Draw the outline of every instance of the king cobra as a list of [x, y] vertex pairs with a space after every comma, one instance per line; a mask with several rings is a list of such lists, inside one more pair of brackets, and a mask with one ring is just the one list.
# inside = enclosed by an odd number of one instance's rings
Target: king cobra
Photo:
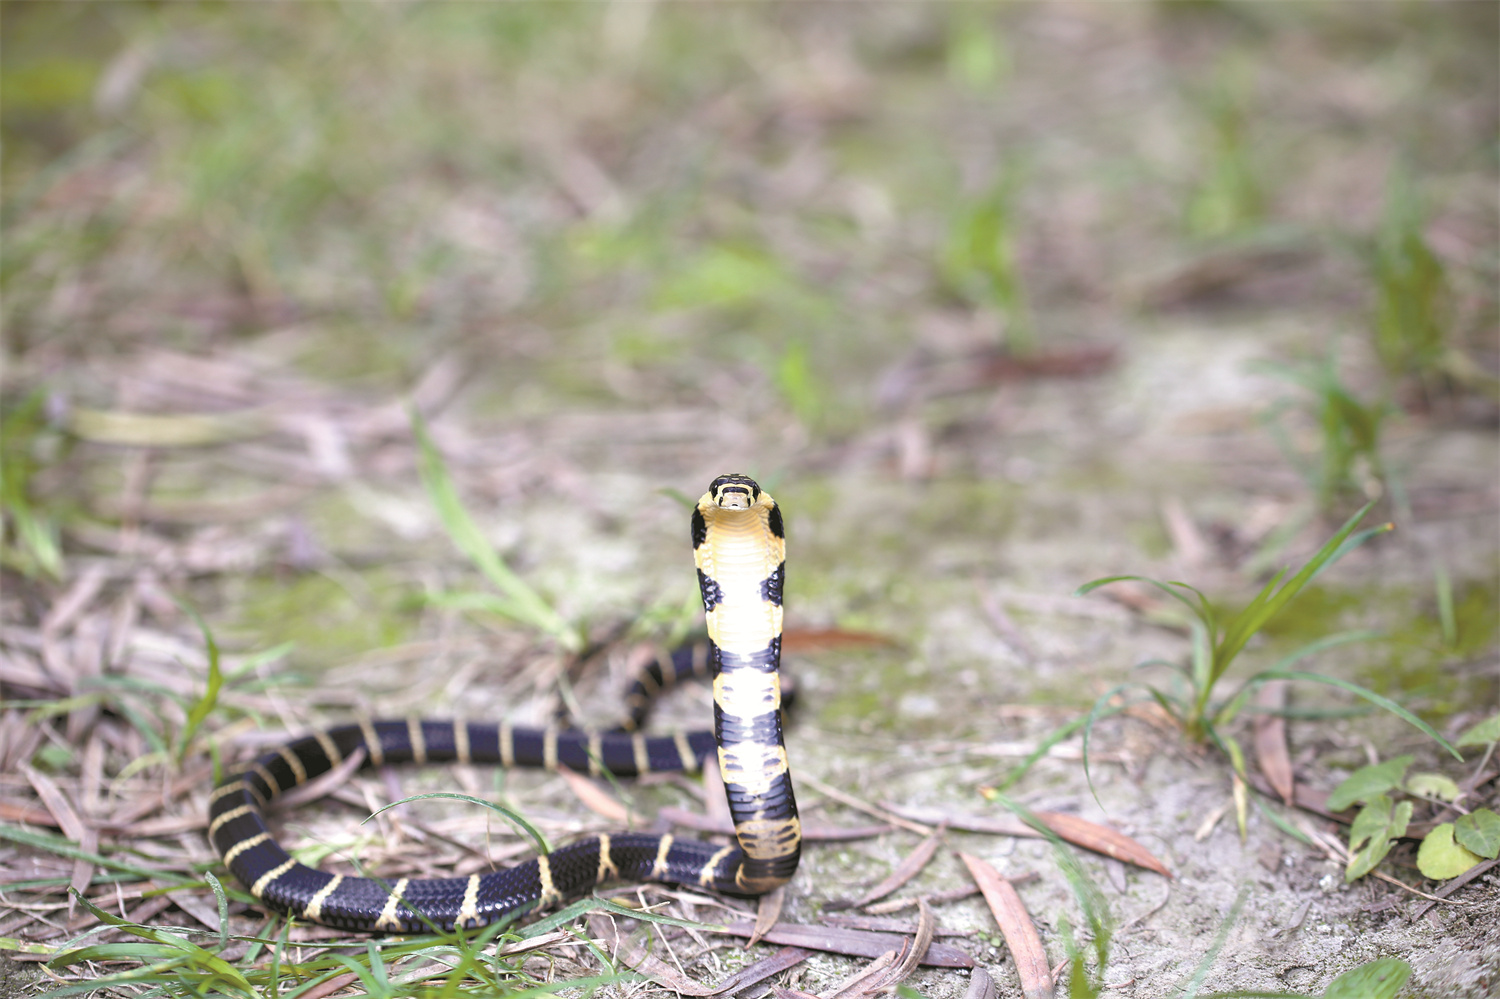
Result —
[[[476, 926], [541, 910], [606, 882], [647, 880], [703, 887], [738, 896], [757, 896], [788, 882], [799, 864], [801, 832], [783, 741], [779, 668], [785, 575], [783, 522], [777, 502], [746, 475], [730, 474], [715, 478], [691, 515], [691, 536], [709, 637], [706, 664], [714, 682], [715, 730], [655, 738], [635, 731], [594, 732], [554, 727], [538, 729], [456, 720], [368, 720], [315, 733], [288, 743], [227, 774], [211, 796], [209, 839], [235, 877], [265, 906], [303, 920], [354, 931], [405, 933]], [[734, 825], [736, 844], [723, 846], [671, 836], [630, 832], [593, 835], [504, 870], [455, 878], [386, 880], [327, 873], [296, 861], [271, 836], [263, 814], [278, 795], [332, 770], [360, 749], [366, 754], [360, 769], [388, 764], [458, 762], [558, 768], [626, 776], [666, 770], [697, 771], [710, 752], [716, 751]], [[636, 699], [703, 664], [686, 649], [637, 685]], [[641, 714], [633, 703], [630, 728]]]

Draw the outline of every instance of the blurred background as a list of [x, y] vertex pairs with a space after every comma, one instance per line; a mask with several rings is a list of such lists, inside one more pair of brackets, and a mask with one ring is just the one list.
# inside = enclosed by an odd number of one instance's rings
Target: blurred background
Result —
[[[917, 737], [991, 737], [1033, 724], [1002, 705], [1086, 706], [1144, 654], [1182, 655], [1182, 639], [1101, 598], [1068, 598], [1086, 579], [1126, 571], [1190, 580], [1232, 605], [1370, 498], [1398, 530], [1345, 562], [1268, 632], [1268, 652], [1345, 627], [1379, 627], [1389, 639], [1325, 664], [1453, 729], [1495, 701], [1500, 491], [1500, 210], [1500, 6], [1490, 3], [613, 3], [152, 4], [4, 3], [0, 108], [3, 131], [3, 620], [11, 681], [63, 696], [84, 676], [140, 669], [186, 691], [203, 655], [174, 598], [201, 608], [240, 672], [224, 715], [292, 728], [346, 715], [351, 706], [441, 713], [465, 697], [506, 712], [545, 683], [504, 684], [547, 638], [443, 594], [485, 586], [451, 542], [419, 476], [410, 412], [420, 411], [462, 499], [488, 540], [577, 635], [680, 634], [694, 617], [683, 497], [726, 470], [755, 474], [787, 510], [789, 626], [889, 635], [898, 646], [812, 655], [802, 736], [828, 746], [825, 780], [856, 739], [878, 754]], [[1331, 758], [1364, 761], [1358, 737], [1319, 733]], [[183, 710], [165, 701], [141, 708], [170, 729]]]
[[[219, 561], [241, 558], [227, 607], [253, 614], [259, 576], [273, 573], [274, 591], [333, 583], [294, 581], [326, 555], [361, 567], [436, 527], [414, 477], [406, 403], [418, 406], [496, 543], [556, 574], [542, 584], [573, 618], [625, 615], [658, 590], [625, 561], [598, 565], [605, 534], [642, 545], [680, 516], [659, 488], [696, 496], [713, 473], [742, 468], [785, 492], [805, 563], [834, 578], [939, 548], [939, 572], [1041, 574], [1063, 594], [1085, 574], [1169, 553], [1171, 523], [1197, 520], [1224, 568], [1241, 568], [1281, 526], [1348, 514], [1366, 498], [1482, 539], [1446, 570], [1494, 590], [1497, 261], [1497, 10], [1493, 4], [619, 4], [4, 4], [5, 435], [8, 572], [58, 582], [71, 544], [93, 552], [126, 520], [173, 544], [207, 535]], [[804, 568], [791, 587], [826, 618], [886, 620], [890, 584], [815, 586]], [[1079, 543], [1038, 563], [1023, 551], [1049, 538]]]

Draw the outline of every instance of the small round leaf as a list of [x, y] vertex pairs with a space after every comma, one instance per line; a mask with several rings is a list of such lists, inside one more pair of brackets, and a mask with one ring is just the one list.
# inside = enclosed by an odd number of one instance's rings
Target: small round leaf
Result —
[[1405, 783], [1405, 789], [1411, 794], [1423, 797], [1436, 798], [1450, 803], [1457, 800], [1464, 794], [1454, 781], [1442, 774], [1423, 772], [1412, 775]]
[[1462, 846], [1482, 857], [1493, 859], [1500, 855], [1500, 816], [1486, 807], [1459, 818], [1454, 823], [1456, 840]]
[[1417, 864], [1423, 875], [1431, 879], [1444, 880], [1458, 876], [1480, 862], [1481, 858], [1455, 841], [1453, 823], [1443, 823], [1432, 830], [1423, 841], [1418, 851]]

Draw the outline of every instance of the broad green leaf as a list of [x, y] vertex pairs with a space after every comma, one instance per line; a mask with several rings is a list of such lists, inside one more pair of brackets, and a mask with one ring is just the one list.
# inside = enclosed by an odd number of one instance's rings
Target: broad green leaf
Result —
[[1454, 781], [1442, 774], [1423, 772], [1411, 775], [1405, 782], [1404, 788], [1411, 794], [1424, 797], [1436, 798], [1449, 802], [1457, 801], [1463, 793]]
[[[1384, 795], [1378, 795], [1357, 816], [1350, 833], [1351, 857], [1345, 873], [1346, 882], [1352, 882], [1370, 872], [1386, 855], [1397, 839], [1404, 834], [1411, 817], [1413, 807], [1411, 802], [1404, 801], [1392, 807], [1390, 799]], [[1367, 838], [1369, 843], [1360, 848]]]
[[1500, 855], [1500, 816], [1486, 807], [1459, 818], [1454, 822], [1455, 838], [1459, 844], [1481, 857], [1493, 859]]
[[1466, 731], [1458, 738], [1456, 745], [1462, 747], [1486, 744], [1492, 742], [1500, 741], [1500, 713], [1475, 725]]
[[1392, 958], [1383, 958], [1361, 965], [1340, 975], [1331, 982], [1323, 995], [1323, 999], [1392, 999], [1411, 976], [1413, 970], [1403, 960]]
[[1351, 853], [1358, 850], [1371, 837], [1388, 827], [1393, 802], [1386, 794], [1379, 794], [1372, 797], [1356, 816], [1350, 828], [1349, 837], [1349, 848]]
[[1414, 760], [1413, 755], [1404, 755], [1381, 763], [1360, 768], [1338, 786], [1328, 798], [1327, 805], [1330, 811], [1342, 811], [1356, 802], [1370, 802], [1374, 796], [1382, 795], [1389, 790], [1400, 787], [1405, 771]]
[[1418, 852], [1417, 863], [1422, 874], [1428, 878], [1443, 880], [1459, 876], [1483, 859], [1455, 841], [1453, 823], [1443, 823], [1432, 830], [1423, 841]]

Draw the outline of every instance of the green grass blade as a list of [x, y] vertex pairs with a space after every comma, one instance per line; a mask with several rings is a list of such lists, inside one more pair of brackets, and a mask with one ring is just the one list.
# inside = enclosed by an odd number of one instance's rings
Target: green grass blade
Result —
[[[1352, 630], [1328, 636], [1308, 644], [1283, 657], [1271, 666], [1272, 670], [1284, 669], [1301, 660], [1338, 646], [1382, 637], [1380, 632], [1369, 630]], [[1260, 673], [1242, 683], [1214, 716], [1215, 724], [1224, 725], [1239, 713], [1249, 695], [1265, 681], [1259, 678]], [[1286, 717], [1299, 717], [1287, 709], [1270, 713]]]
[[1278, 679], [1301, 680], [1325, 684], [1346, 690], [1395, 715], [1429, 736], [1456, 759], [1462, 761], [1463, 757], [1453, 746], [1426, 723], [1405, 708], [1393, 701], [1354, 683], [1333, 677], [1300, 671], [1271, 669], [1257, 674], [1253, 679], [1265, 680]]
[[1316, 846], [1312, 839], [1285, 819], [1274, 810], [1262, 802], [1258, 792], [1252, 788], [1253, 795], [1251, 799], [1263, 815], [1277, 828], [1286, 834], [1308, 846]]
[[1458, 638], [1452, 584], [1446, 566], [1442, 562], [1434, 566], [1435, 590], [1443, 642], [1445, 647], [1451, 648], [1455, 646]]
[[1270, 669], [1286, 669], [1296, 662], [1335, 647], [1356, 642], [1377, 639], [1383, 637], [1381, 632], [1370, 630], [1351, 630], [1327, 636], [1306, 645], [1285, 656], [1272, 665]]
[[228, 900], [225, 892], [219, 880], [210, 872], [205, 872], [205, 879], [215, 894], [218, 909], [219, 923], [219, 948], [224, 948], [228, 942]]
[[1215, 670], [1211, 680], [1215, 683], [1252, 636], [1284, 607], [1322, 570], [1374, 535], [1393, 529], [1389, 524], [1363, 532], [1356, 538], [1351, 538], [1354, 528], [1373, 506], [1373, 500], [1353, 515], [1299, 572], [1272, 594], [1281, 573], [1258, 594], [1254, 601], [1229, 623], [1214, 653]]
[[143, 879], [163, 881], [180, 884], [191, 880], [170, 870], [144, 867], [116, 860], [94, 853], [82, 850], [68, 840], [5, 824], [0, 824], [0, 838], [19, 843], [72, 859], [81, 859], [100, 867], [129, 874]]
[[[1014, 768], [996, 785], [995, 790], [1002, 792], [1012, 786], [1023, 777], [1036, 762], [1044, 756], [1053, 746], [1070, 737], [1088, 721], [1087, 717], [1081, 716], [1057, 728], [1039, 743], [1036, 749]], [[1119, 709], [1111, 709], [1104, 717], [1117, 712]]]
[[[1211, 605], [1203, 593], [1189, 584], [1178, 581], [1163, 582], [1150, 577], [1135, 575], [1118, 575], [1093, 580], [1084, 584], [1074, 591], [1074, 596], [1083, 596], [1103, 586], [1119, 581], [1136, 581], [1146, 583], [1155, 587], [1183, 604], [1201, 621], [1211, 634], [1215, 634], [1217, 629], [1216, 618]], [[1196, 604], [1174, 587], [1184, 589], [1191, 592], [1198, 599]]]
[[457, 491], [419, 413], [413, 408], [411, 412], [412, 429], [418, 445], [418, 462], [420, 474], [445, 529], [456, 546], [507, 598], [503, 613], [550, 636], [568, 651], [577, 651], [582, 644], [579, 634], [528, 584], [503, 561], [479, 529], [458, 497]]
[[1044, 822], [1023, 805], [1000, 792], [992, 792], [986, 797], [1012, 812], [1047, 839], [1052, 847], [1058, 864], [1074, 893], [1091, 934], [1097, 963], [1096, 982], [1101, 981], [1107, 965], [1114, 924], [1113, 916], [1101, 890], [1080, 864], [1074, 851]]
[[180, 734], [175, 755], [179, 765], [184, 758], [189, 744], [198, 730], [217, 705], [218, 696], [223, 684], [219, 649], [210, 630], [196, 609], [181, 601], [176, 601], [178, 607], [190, 616], [200, 630], [205, 642], [208, 661], [208, 675], [204, 695], [194, 703], [189, 711], [185, 725]]
[[434, 798], [444, 798], [460, 800], [488, 808], [498, 813], [521, 828], [537, 845], [539, 850], [544, 853], [551, 853], [552, 849], [543, 835], [523, 817], [509, 808], [480, 798], [453, 792], [430, 792], [406, 797], [383, 806], [362, 820], [361, 825], [367, 823], [386, 810], [413, 801]]
[[1251, 885], [1247, 884], [1240, 889], [1232, 906], [1222, 922], [1216, 935], [1208, 950], [1191, 978], [1179, 995], [1179, 999], [1199, 999], [1199, 989], [1203, 980], [1220, 952], [1250, 893]]
[[1118, 685], [1100, 696], [1095, 702], [1087, 718], [1083, 729], [1082, 752], [1082, 759], [1087, 784], [1095, 802], [1103, 807], [1092, 784], [1088, 758], [1089, 745], [1092, 728], [1096, 721], [1110, 714], [1116, 713], [1123, 708], [1116, 708], [1107, 712], [1104, 710], [1109, 700], [1133, 686], [1140, 686], [1152, 691], [1151, 686], [1133, 681]]

